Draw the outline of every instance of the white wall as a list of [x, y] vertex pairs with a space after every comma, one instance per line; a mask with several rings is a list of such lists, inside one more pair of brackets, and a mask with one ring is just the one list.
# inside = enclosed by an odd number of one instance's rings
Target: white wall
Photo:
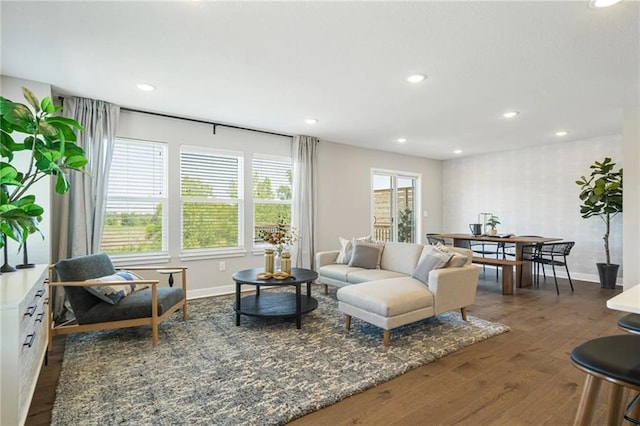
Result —
[[[198, 146], [236, 151], [244, 153], [244, 180], [251, 183], [251, 158], [254, 153], [258, 153], [289, 157], [291, 153], [291, 138], [234, 129], [218, 126], [214, 135], [212, 125], [131, 112], [121, 111], [117, 133], [118, 137], [164, 142], [168, 144], [168, 169], [169, 193], [180, 194], [179, 162], [181, 145]], [[251, 230], [253, 225], [251, 212], [252, 206], [246, 202], [244, 220], [244, 229], [249, 231], [245, 232], [244, 239], [246, 255], [238, 257], [212, 258], [201, 260], [186, 260], [180, 258], [181, 229], [180, 224], [181, 207], [179, 203], [169, 203], [169, 240], [170, 256], [169, 265], [184, 265], [189, 267], [188, 274], [189, 297], [195, 297], [234, 291], [232, 275], [235, 271], [263, 265], [263, 252], [251, 253], [253, 241]], [[219, 271], [221, 261], [225, 261], [226, 271]]]
[[640, 283], [640, 107], [635, 107], [624, 111], [623, 138], [623, 151], [625, 162], [629, 166], [624, 169], [624, 183], [623, 204], [625, 220], [624, 225], [624, 251], [623, 262], [625, 266], [624, 281], [624, 289], [626, 290]]
[[[320, 142], [319, 148], [318, 241], [319, 249], [335, 249], [338, 245], [338, 236], [352, 236], [369, 234], [371, 225], [370, 204], [370, 184], [371, 168], [383, 168], [422, 174], [422, 210], [430, 211], [424, 229], [440, 229], [441, 162], [324, 142]], [[166, 142], [168, 146], [170, 192], [179, 193], [179, 149], [182, 144], [202, 146], [240, 151], [245, 154], [245, 179], [251, 181], [250, 159], [253, 153], [263, 153], [290, 157], [291, 139], [247, 131], [218, 127], [216, 136], [212, 134], [212, 126], [185, 121], [122, 111], [116, 136], [121, 137]], [[263, 265], [263, 251], [252, 253], [252, 234], [247, 232], [244, 239], [246, 251], [245, 256], [198, 260], [180, 259], [180, 204], [169, 205], [170, 264], [181, 264], [189, 267], [189, 297], [195, 297], [234, 291], [234, 285], [231, 277], [234, 271]], [[245, 229], [252, 230], [251, 206], [247, 203], [245, 213]], [[226, 262], [226, 271], [219, 271], [219, 261]]]
[[432, 231], [438, 232], [441, 227], [441, 161], [365, 149], [335, 143], [321, 142], [318, 150], [319, 170], [318, 209], [317, 214], [318, 228], [317, 251], [339, 249], [338, 236], [349, 238], [371, 234], [372, 221], [371, 202], [371, 168], [408, 172], [421, 174], [422, 182], [420, 198], [422, 206], [420, 211], [428, 211], [428, 218], [423, 218], [419, 242], [424, 242], [424, 233]]
[[[28, 253], [28, 259], [30, 263], [40, 263], [49, 264], [51, 259], [49, 241], [51, 217], [50, 194], [55, 192], [50, 190], [51, 179], [45, 178], [31, 187], [29, 192], [36, 196], [36, 203], [44, 208], [43, 218], [40, 227], [44, 240], [38, 233], [30, 236], [27, 243]], [[49, 84], [4, 76], [0, 76], [0, 92], [2, 96], [14, 102], [29, 105], [22, 93], [22, 86], [28, 88], [40, 100], [51, 95], [51, 88]], [[18, 252], [20, 244], [8, 238], [7, 250], [9, 255], [9, 263], [13, 266], [24, 263], [22, 252]], [[30, 158], [29, 152], [17, 152], [12, 163], [19, 171], [26, 171]], [[17, 142], [22, 142], [27, 135], [13, 133], [13, 139]]]
[[[623, 167], [622, 145], [621, 136], [612, 136], [495, 153], [456, 160], [445, 161], [443, 167], [443, 232], [468, 232], [468, 224], [477, 221], [479, 212], [491, 212], [500, 217], [498, 232], [564, 238], [562, 239], [577, 242], [568, 260], [572, 278], [598, 282], [596, 262], [605, 262], [603, 239], [605, 227], [600, 218], [582, 219], [579, 213], [579, 187], [574, 183], [579, 177], [590, 173], [589, 166], [596, 160], [601, 160], [606, 156], [611, 157], [618, 167]], [[613, 220], [610, 238], [612, 262], [622, 264], [622, 214]], [[622, 275], [622, 265], [618, 274]]]

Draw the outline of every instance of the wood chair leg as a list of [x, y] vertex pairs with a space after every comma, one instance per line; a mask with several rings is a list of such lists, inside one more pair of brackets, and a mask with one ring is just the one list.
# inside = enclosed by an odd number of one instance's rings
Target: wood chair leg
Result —
[[388, 347], [390, 344], [390, 331], [385, 329], [384, 331], [383, 329], [383, 343], [385, 347]]
[[348, 330], [350, 330], [351, 326], [351, 315], [345, 314], [345, 328]]
[[187, 280], [186, 271], [187, 270], [183, 269], [182, 274], [182, 278], [184, 297], [184, 304], [182, 308], [183, 310], [183, 320], [187, 321], [187, 315], [188, 317], [187, 310]]
[[591, 375], [587, 375], [584, 385], [582, 394], [573, 424], [575, 426], [587, 426], [591, 424], [595, 403], [603, 380]]
[[159, 325], [158, 319], [157, 292], [157, 285], [153, 284], [152, 287], [152, 320], [153, 342], [154, 347], [158, 346], [159, 340], [159, 329], [158, 331]]
[[462, 307], [460, 308], [461, 314], [461, 316], [464, 321], [467, 321], [467, 316], [466, 307]]

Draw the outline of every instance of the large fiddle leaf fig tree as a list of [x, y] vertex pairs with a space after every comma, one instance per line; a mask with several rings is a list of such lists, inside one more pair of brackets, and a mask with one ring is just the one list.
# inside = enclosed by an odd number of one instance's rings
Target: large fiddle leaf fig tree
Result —
[[606, 257], [606, 266], [611, 264], [610, 257], [609, 240], [611, 219], [623, 211], [623, 169], [614, 170], [616, 163], [612, 162], [611, 158], [607, 157], [602, 162], [596, 161], [590, 166], [591, 172], [589, 177], [582, 176], [576, 183], [581, 189], [579, 197], [582, 202], [580, 209], [581, 216], [586, 219], [594, 216], [598, 216], [604, 221], [606, 228], [603, 238]]
[[[74, 130], [83, 131], [83, 127], [75, 120], [56, 115], [63, 107], [54, 106], [49, 96], [40, 102], [31, 91], [23, 87], [22, 92], [29, 106], [0, 97], [0, 119], [1, 123], [0, 148], [0, 248], [5, 245], [5, 236], [20, 242], [25, 241], [29, 234], [39, 231], [39, 223], [44, 210], [36, 201], [35, 195], [28, 193], [32, 185], [48, 176], [54, 176], [56, 193], [63, 194], [69, 190], [70, 185], [67, 171], [80, 171], [88, 163], [83, 149], [77, 145]], [[28, 160], [25, 167], [20, 170], [14, 160], [16, 152], [28, 151]]]

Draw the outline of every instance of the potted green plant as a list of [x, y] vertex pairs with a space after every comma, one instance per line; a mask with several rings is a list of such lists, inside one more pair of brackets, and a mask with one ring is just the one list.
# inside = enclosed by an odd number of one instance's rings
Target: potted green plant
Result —
[[[28, 193], [32, 185], [49, 175], [55, 177], [55, 192], [61, 194], [67, 192], [70, 184], [66, 172], [71, 170], [80, 171], [88, 162], [83, 149], [76, 144], [74, 129], [84, 131], [83, 127], [76, 120], [56, 115], [63, 107], [54, 105], [48, 96], [40, 102], [31, 91], [23, 87], [22, 92], [29, 106], [0, 97], [0, 204], [0, 248], [5, 245], [5, 236], [22, 243], [33, 232], [39, 232], [39, 223], [44, 210], [36, 201], [36, 196]], [[17, 169], [14, 160], [15, 152], [29, 151], [29, 159], [23, 171]], [[13, 140], [19, 133], [23, 140]]]
[[581, 189], [579, 197], [582, 202], [580, 209], [581, 216], [586, 219], [595, 216], [599, 217], [605, 224], [606, 229], [603, 237], [606, 259], [606, 263], [597, 263], [601, 286], [605, 288], [615, 288], [619, 265], [611, 263], [609, 243], [611, 221], [615, 216], [623, 211], [623, 169], [614, 170], [615, 165], [610, 158], [606, 157], [602, 162], [596, 161], [590, 166], [591, 172], [588, 178], [583, 176], [575, 182]]
[[499, 217], [495, 216], [496, 215], [491, 215], [487, 221], [486, 224], [487, 225], [491, 228], [490, 230], [490, 234], [492, 235], [496, 235], [497, 231], [496, 226], [502, 223], [499, 221]]

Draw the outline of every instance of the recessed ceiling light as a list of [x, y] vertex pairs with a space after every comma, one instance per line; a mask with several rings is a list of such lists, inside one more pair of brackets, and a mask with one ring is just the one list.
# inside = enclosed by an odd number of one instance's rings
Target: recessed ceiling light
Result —
[[510, 111], [503, 113], [503, 117], [508, 118], [513, 118], [520, 114], [519, 113], [518, 111]]
[[407, 139], [405, 138], [398, 138], [397, 141], [399, 143], [403, 143], [407, 142]]
[[413, 83], [417, 83], [422, 81], [427, 77], [424, 75], [413, 75], [406, 78], [407, 81]]
[[453, 151], [455, 155], [456, 154], [461, 154], [462, 152], [462, 150], [458, 149], [457, 149]]
[[306, 119], [305, 122], [306, 124], [313, 125], [318, 123], [318, 120], [316, 119]]
[[603, 8], [607, 7], [612, 6], [622, 1], [620, 0], [591, 0], [588, 5], [592, 8]]
[[563, 130], [561, 131], [557, 131], [555, 134], [555, 135], [560, 137], [565, 136], [570, 132]]
[[138, 88], [143, 91], [151, 91], [155, 90], [155, 86], [152, 85], [147, 83], [141, 83], [137, 85]]

